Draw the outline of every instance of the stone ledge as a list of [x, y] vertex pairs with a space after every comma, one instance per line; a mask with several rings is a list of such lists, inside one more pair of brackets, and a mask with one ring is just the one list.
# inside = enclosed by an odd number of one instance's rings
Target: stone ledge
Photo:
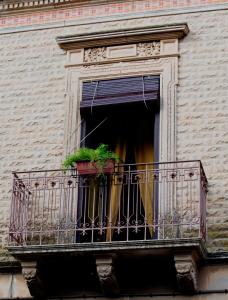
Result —
[[181, 239], [177, 241], [173, 240], [165, 240], [137, 241], [125, 242], [101, 243], [92, 244], [88, 243], [79, 244], [59, 245], [33, 246], [22, 246], [8, 247], [9, 252], [15, 257], [21, 259], [33, 258], [40, 255], [45, 256], [62, 254], [69, 255], [74, 255], [91, 254], [95, 255], [98, 254], [115, 253], [145, 255], [167, 255], [175, 251], [190, 250], [196, 250], [204, 260], [207, 256], [207, 252], [204, 241], [200, 239]]
[[203, 262], [207, 254], [204, 243], [201, 239], [186, 239], [177, 241], [166, 240], [160, 241], [132, 241], [131, 243], [125, 242], [108, 243], [104, 245], [104, 243], [90, 244], [67, 245], [43, 247], [39, 249], [36, 247], [10, 247], [10, 251], [15, 257], [21, 261], [22, 267], [22, 273], [26, 281], [31, 294], [39, 299], [44, 296], [45, 290], [43, 287], [42, 279], [39, 275], [39, 269], [37, 263], [38, 260], [56, 258], [65, 256], [72, 259], [77, 256], [80, 257], [95, 257], [96, 270], [100, 285], [104, 295], [110, 297], [117, 297], [120, 293], [120, 284], [115, 271], [115, 264], [116, 258], [126, 259], [130, 257], [133, 259], [143, 257], [145, 260], [153, 258], [165, 258], [175, 262], [176, 274], [177, 280], [179, 284], [179, 289], [182, 294], [196, 293], [197, 289], [197, 284], [198, 272], [197, 265]]
[[137, 43], [142, 42], [154, 40], [170, 39], [174, 39], [181, 38], [188, 34], [189, 30], [187, 23], [181, 23], [179, 24], [164, 25], [158, 26], [154, 26], [144, 27], [136, 29], [131, 29], [117, 30], [101, 32], [94, 32], [90, 34], [80, 34], [61, 36], [57, 37], [56, 41], [62, 49], [67, 50], [92, 47], [129, 44], [137, 42]]

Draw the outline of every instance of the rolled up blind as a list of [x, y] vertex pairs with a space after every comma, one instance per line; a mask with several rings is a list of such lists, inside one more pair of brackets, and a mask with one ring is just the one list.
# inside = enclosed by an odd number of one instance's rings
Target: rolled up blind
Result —
[[134, 103], [143, 101], [146, 102], [159, 101], [160, 91], [160, 76], [148, 75], [150, 76], [142, 76], [128, 77], [113, 79], [94, 81], [84, 82], [82, 88], [82, 100], [80, 103], [80, 108], [96, 107], [110, 105], [135, 102]]

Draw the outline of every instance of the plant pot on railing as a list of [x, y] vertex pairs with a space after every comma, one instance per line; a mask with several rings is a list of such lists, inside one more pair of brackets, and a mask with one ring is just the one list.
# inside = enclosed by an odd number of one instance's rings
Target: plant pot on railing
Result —
[[79, 175], [84, 175], [88, 174], [92, 175], [105, 174], [109, 174], [114, 172], [115, 166], [115, 160], [113, 159], [107, 159], [109, 160], [105, 161], [103, 165], [101, 165], [97, 162], [85, 161], [78, 161], [76, 164], [76, 169]]
[[101, 144], [95, 149], [84, 147], [79, 149], [75, 152], [67, 157], [63, 163], [64, 169], [66, 170], [71, 168], [75, 168], [76, 164], [76, 169], [79, 175], [88, 174], [95, 174], [100, 175], [114, 172], [115, 162], [119, 161], [119, 158], [117, 154], [109, 150], [107, 145]]

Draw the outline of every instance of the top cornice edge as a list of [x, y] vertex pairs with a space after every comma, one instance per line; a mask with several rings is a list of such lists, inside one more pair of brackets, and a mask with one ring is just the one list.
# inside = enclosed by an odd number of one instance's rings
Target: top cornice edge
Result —
[[0, 11], [3, 12], [8, 12], [16, 10], [27, 9], [36, 8], [46, 6], [52, 6], [61, 3], [61, 4], [65, 3], [72, 2], [72, 0], [28, 0], [22, 1], [16, 0], [10, 1], [6, 1], [2, 0], [4, 1], [0, 1]]
[[85, 48], [103, 46], [119, 45], [137, 42], [143, 42], [152, 40], [171, 39], [179, 39], [183, 37], [188, 34], [189, 30], [187, 23], [177, 23], [175, 24], [164, 25], [156, 26], [152, 26], [130, 29], [132, 28], [126, 28], [122, 30], [115, 30], [99, 32], [95, 32], [82, 34], [77, 34], [61, 36], [56, 36], [56, 41], [63, 50], [70, 50], [80, 48]]
[[64, 7], [72, 4], [77, 5], [85, 4], [86, 5], [97, 3], [97, 4], [102, 3], [105, 1], [103, 0], [96, 0], [98, 1], [92, 0], [0, 0], [0, 13], [3, 14], [7, 14], [16, 13], [33, 10], [39, 10], [51, 8], [56, 7]]

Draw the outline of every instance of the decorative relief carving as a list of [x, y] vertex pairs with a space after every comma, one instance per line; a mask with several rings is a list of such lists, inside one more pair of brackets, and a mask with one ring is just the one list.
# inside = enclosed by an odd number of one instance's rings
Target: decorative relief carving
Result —
[[113, 266], [113, 258], [111, 257], [107, 258], [101, 258], [96, 260], [97, 272], [100, 282], [102, 288], [105, 295], [110, 296], [115, 296], [119, 295], [119, 288], [117, 280], [115, 274]]
[[[160, 41], [155, 41], [151, 42], [134, 44], [136, 45], [136, 57], [150, 57], [155, 56], [160, 54]], [[84, 62], [90, 63], [106, 61], [107, 59], [108, 61], [107, 52], [108, 47], [96, 47], [94, 48], [89, 48], [85, 49], [84, 54]]]
[[175, 260], [175, 266], [177, 274], [177, 280], [179, 287], [180, 291], [184, 293], [194, 293], [197, 289], [197, 269], [196, 264], [192, 256], [190, 255], [182, 256], [181, 254], [180, 256], [176, 255]]
[[145, 57], [159, 55], [160, 53], [160, 41], [152, 41], [154, 42], [144, 43], [138, 43], [137, 46], [137, 56], [141, 57]]
[[37, 266], [36, 262], [22, 262], [22, 272], [23, 276], [25, 279], [31, 295], [38, 299], [40, 299], [44, 298], [44, 290], [43, 285], [41, 281], [38, 273]]
[[99, 47], [97, 48], [91, 48], [85, 49], [84, 56], [84, 62], [98, 62], [106, 60], [107, 56], [106, 51], [107, 53], [107, 47]]

